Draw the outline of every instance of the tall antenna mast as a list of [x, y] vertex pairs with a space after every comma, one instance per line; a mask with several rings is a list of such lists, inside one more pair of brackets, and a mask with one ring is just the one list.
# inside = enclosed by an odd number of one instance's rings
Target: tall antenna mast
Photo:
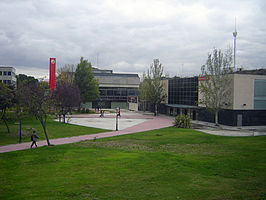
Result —
[[233, 32], [234, 40], [234, 68], [236, 68], [236, 39], [237, 35], [236, 26], [236, 17], [235, 19], [235, 32]]

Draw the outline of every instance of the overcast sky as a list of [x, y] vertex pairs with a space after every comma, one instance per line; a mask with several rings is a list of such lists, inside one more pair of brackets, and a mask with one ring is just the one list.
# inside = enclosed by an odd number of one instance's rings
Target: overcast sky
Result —
[[164, 72], [172, 76], [190, 76], [200, 74], [200, 68], [206, 61], [207, 55], [214, 47], [224, 50], [229, 46], [233, 47], [233, 32], [235, 28], [235, 16], [237, 20], [237, 65], [249, 69], [266, 67], [266, 0], [153, 0], [35, 0], [0, 0], [0, 65], [14, 66], [18, 72], [38, 77], [48, 75], [49, 58], [54, 56], [57, 60], [57, 68], [67, 64], [77, 64], [81, 56], [103, 69], [112, 69], [116, 72], [126, 72], [141, 73], [147, 71], [154, 58], [159, 58], [164, 68]]

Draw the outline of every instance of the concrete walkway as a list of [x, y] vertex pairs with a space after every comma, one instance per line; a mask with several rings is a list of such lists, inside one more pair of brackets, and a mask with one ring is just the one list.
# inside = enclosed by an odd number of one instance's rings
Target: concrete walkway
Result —
[[[119, 131], [114, 131], [95, 134], [69, 137], [64, 138], [50, 139], [50, 143], [53, 145], [57, 145], [64, 144], [73, 143], [86, 140], [91, 140], [99, 138], [111, 137], [120, 135], [124, 135], [139, 132], [157, 129], [172, 126], [173, 122], [173, 119], [171, 118], [161, 116], [157, 116], [155, 117], [151, 115], [142, 116], [143, 120], [144, 118], [144, 122], [138, 124], [124, 129]], [[30, 148], [31, 142], [27, 142], [25, 143], [17, 144], [13, 144], [2, 146], [0, 146], [0, 153], [8, 152], [13, 151], [28, 149]], [[38, 142], [37, 141], [38, 147], [44, 146], [48, 145], [47, 144], [46, 140], [38, 141]], [[136, 118], [141, 118], [141, 116], [137, 115], [133, 115], [133, 119]], [[82, 115], [83, 116], [78, 116], [76, 117], [83, 118], [87, 118], [88, 116]], [[104, 128], [105, 127], [107, 123], [102, 123], [102, 128]], [[130, 117], [128, 114], [127, 118], [129, 119]], [[110, 116], [106, 118], [111, 118], [111, 116]], [[98, 119], [101, 120], [105, 120], [103, 119]], [[113, 118], [115, 117], [114, 115]], [[126, 116], [121, 116], [124, 117]]]
[[[165, 116], [161, 115], [156, 117], [151, 114], [153, 113], [142, 113], [126, 112], [122, 112], [122, 117], [118, 119], [119, 121], [119, 131], [114, 131], [95, 134], [89, 135], [85, 135], [62, 138], [54, 139], [50, 139], [50, 144], [55, 145], [73, 143], [86, 140], [91, 140], [99, 138], [111, 137], [120, 135], [124, 135], [139, 132], [158, 129], [171, 126], [173, 125], [173, 117]], [[254, 127], [238, 127], [222, 126], [217, 127], [210, 123], [197, 121], [192, 121], [193, 125], [193, 129], [210, 134], [216, 135], [227, 136], [253, 136], [266, 135], [266, 126]], [[111, 130], [115, 130], [115, 113], [111, 114], [105, 114], [105, 118], [100, 118], [98, 114], [92, 115], [78, 115], [70, 117], [70, 123], [77, 124], [77, 125], [93, 127]], [[0, 146], [0, 153], [28, 149], [30, 148], [31, 142], [26, 142], [26, 143], [6, 145], [4, 146]], [[37, 142], [39, 147], [48, 145], [45, 139]]]
[[193, 127], [193, 129], [198, 130], [202, 132], [214, 135], [227, 136], [245, 137], [248, 136], [259, 136], [266, 135], [266, 126], [249, 126], [235, 127], [223, 125], [216, 126], [214, 125], [216, 124], [207, 122], [199, 121], [192, 121]]

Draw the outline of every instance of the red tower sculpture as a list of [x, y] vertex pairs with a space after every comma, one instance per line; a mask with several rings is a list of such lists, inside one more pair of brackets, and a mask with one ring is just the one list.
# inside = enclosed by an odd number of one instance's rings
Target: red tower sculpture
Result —
[[50, 58], [50, 63], [49, 61], [50, 67], [50, 77], [49, 82], [50, 90], [54, 90], [56, 85], [56, 58]]

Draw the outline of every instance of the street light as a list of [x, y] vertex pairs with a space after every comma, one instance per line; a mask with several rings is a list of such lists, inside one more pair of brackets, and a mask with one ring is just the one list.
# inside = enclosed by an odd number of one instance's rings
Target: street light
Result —
[[118, 131], [118, 108], [116, 108], [116, 131]]

